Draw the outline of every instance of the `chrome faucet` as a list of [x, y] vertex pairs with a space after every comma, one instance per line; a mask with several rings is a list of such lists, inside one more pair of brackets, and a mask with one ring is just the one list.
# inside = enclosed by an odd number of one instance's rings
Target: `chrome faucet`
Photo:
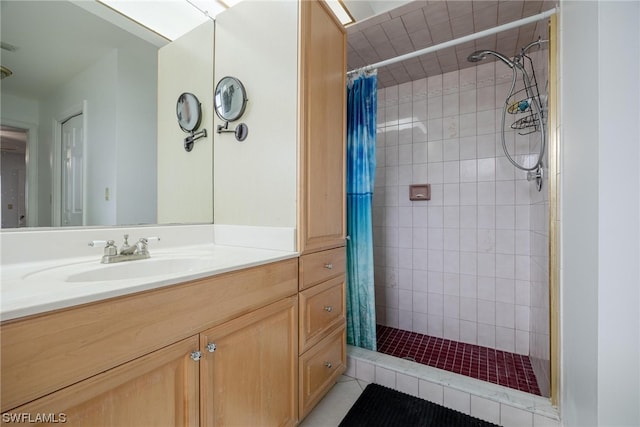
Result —
[[124, 234], [124, 242], [119, 252], [114, 240], [96, 240], [89, 242], [89, 246], [94, 247], [100, 244], [105, 244], [104, 250], [104, 254], [100, 262], [104, 264], [136, 260], [149, 258], [150, 254], [148, 250], [148, 242], [153, 240], [155, 241], [159, 241], [160, 237], [152, 237], [140, 238], [135, 245], [129, 245], [128, 240], [129, 234]]

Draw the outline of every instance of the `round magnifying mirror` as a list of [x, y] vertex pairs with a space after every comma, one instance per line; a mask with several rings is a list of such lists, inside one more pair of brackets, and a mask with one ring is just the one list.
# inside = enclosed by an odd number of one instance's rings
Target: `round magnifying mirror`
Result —
[[178, 122], [181, 129], [186, 132], [193, 132], [199, 127], [201, 120], [201, 105], [197, 97], [191, 93], [182, 93], [179, 97], [177, 103], [176, 110]]
[[240, 118], [244, 112], [247, 100], [244, 86], [237, 78], [228, 76], [221, 79], [216, 86], [214, 97], [215, 111], [219, 118], [225, 121], [234, 121]]

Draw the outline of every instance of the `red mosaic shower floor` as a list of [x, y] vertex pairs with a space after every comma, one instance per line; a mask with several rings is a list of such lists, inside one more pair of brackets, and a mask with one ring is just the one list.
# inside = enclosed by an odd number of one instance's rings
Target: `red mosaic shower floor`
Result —
[[377, 350], [382, 353], [415, 361], [422, 364], [441, 369], [537, 395], [541, 394], [528, 356], [510, 353], [485, 347], [448, 340], [380, 325], [377, 325]]

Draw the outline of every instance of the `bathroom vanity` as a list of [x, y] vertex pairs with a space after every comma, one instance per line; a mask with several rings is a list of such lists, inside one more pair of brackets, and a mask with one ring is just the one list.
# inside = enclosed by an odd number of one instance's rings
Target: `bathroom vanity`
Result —
[[[175, 274], [173, 285], [158, 280], [150, 289], [123, 295], [7, 320], [0, 324], [2, 360], [2, 415], [29, 414], [33, 417], [60, 413], [70, 425], [264, 425], [295, 425], [321, 398], [344, 370], [346, 359], [344, 277], [344, 247], [301, 256], [289, 252], [217, 247], [216, 258], [239, 259], [238, 253], [248, 252], [244, 258], [217, 270], [198, 269], [196, 279], [183, 281]], [[65, 285], [53, 279], [48, 285], [92, 287], [100, 282], [76, 282]], [[69, 267], [54, 268], [51, 277], [57, 277], [55, 270], [72, 271], [85, 263], [71, 263]], [[143, 279], [130, 281], [134, 290], [136, 283], [154, 282]], [[104, 268], [95, 260], [95, 268]], [[152, 259], [132, 262], [149, 263]], [[107, 266], [117, 269], [123, 264]]]
[[63, 413], [71, 425], [168, 425], [295, 425], [297, 420], [296, 396], [297, 384], [298, 259], [291, 259], [226, 273], [144, 292], [2, 323], [2, 412], [38, 414]]
[[[3, 421], [18, 423], [28, 420], [65, 421], [67, 425], [152, 426], [295, 426], [312, 410], [346, 368], [345, 271], [345, 128], [346, 32], [322, 1], [300, 1], [299, 135], [297, 142], [297, 219], [290, 250], [271, 250], [263, 246], [236, 244], [225, 247], [218, 228], [196, 255], [174, 248], [158, 251], [150, 244], [151, 258], [122, 264], [148, 263], [151, 279], [133, 267], [126, 272], [119, 263], [101, 271], [97, 251], [94, 258], [48, 260], [51, 253], [38, 253], [43, 236], [26, 232], [19, 241], [28, 255], [14, 267], [5, 268], [11, 257], [3, 257], [3, 292], [1, 333], [1, 408]], [[49, 232], [62, 235], [57, 244], [47, 236], [48, 246], [57, 248], [57, 256], [67, 248], [85, 247], [88, 240], [110, 238], [103, 229]], [[158, 274], [172, 263], [189, 272]], [[120, 231], [138, 234], [145, 228]], [[104, 280], [102, 274], [114, 274], [111, 280]], [[11, 245], [3, 235], [3, 247]]]

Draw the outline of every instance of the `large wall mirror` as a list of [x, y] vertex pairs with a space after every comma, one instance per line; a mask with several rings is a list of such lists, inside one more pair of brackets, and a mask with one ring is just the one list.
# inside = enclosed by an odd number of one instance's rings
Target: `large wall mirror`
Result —
[[121, 16], [96, 2], [2, 0], [1, 6], [2, 65], [14, 73], [1, 81], [1, 204], [2, 228], [30, 227], [152, 224], [157, 222], [157, 51], [169, 41]]

